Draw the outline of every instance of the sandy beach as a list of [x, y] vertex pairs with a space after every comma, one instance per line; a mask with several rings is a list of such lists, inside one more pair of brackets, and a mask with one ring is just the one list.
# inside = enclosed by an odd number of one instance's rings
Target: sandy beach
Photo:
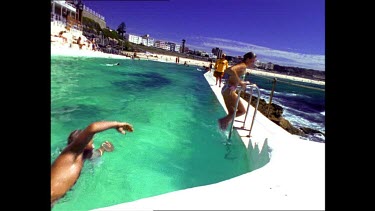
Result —
[[271, 73], [259, 70], [251, 69], [247, 69], [247, 73], [248, 72], [251, 74], [264, 76], [279, 79], [286, 79], [296, 81], [309, 83], [321, 85], [325, 85], [325, 81], [321, 81], [308, 79], [300, 77], [286, 75], [274, 73]]
[[[122, 55], [110, 54], [97, 51], [75, 48], [71, 48], [66, 46], [58, 45], [51, 45], [51, 55], [75, 56], [92, 57], [104, 58], [125, 59], [132, 59]], [[304, 78], [273, 73], [252, 69], [246, 69], [250, 74], [259, 75], [273, 78], [282, 79], [286, 79], [314, 84], [325, 85], [324, 81], [313, 80]], [[167, 55], [160, 54], [156, 54], [136, 53], [140, 60], [149, 60], [161, 62], [174, 63], [176, 62], [176, 57]], [[180, 61], [179, 64], [183, 64], [186, 62], [187, 65], [191, 65], [199, 67], [208, 66], [210, 65], [210, 62], [203, 61], [184, 58], [180, 57]], [[124, 52], [130, 55], [134, 52], [128, 52], [124, 51]]]
[[[72, 56], [94, 57], [103, 58], [126, 59], [130, 59], [132, 58], [126, 56], [113, 54], [104, 53], [99, 51], [85, 50], [87, 49], [80, 49], [76, 46], [72, 48], [66, 46], [58, 45], [51, 45], [51, 55]], [[149, 60], [161, 62], [174, 63], [176, 62], [176, 57], [174, 56], [165, 55], [161, 54], [151, 54], [141, 53], [137, 52], [137, 56], [142, 60]], [[186, 61], [187, 65], [191, 65], [200, 67], [205, 66], [209, 66], [210, 62], [206, 62], [197, 60], [189, 59], [180, 57], [180, 61], [179, 64], [184, 64]], [[123, 52], [131, 55], [134, 53], [125, 51]]]

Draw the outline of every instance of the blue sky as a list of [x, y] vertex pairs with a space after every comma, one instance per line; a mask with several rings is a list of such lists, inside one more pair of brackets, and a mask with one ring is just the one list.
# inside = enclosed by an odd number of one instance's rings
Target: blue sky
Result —
[[181, 44], [182, 39], [186, 39], [186, 45], [189, 49], [202, 50], [209, 52], [215, 47], [221, 48], [227, 55], [234, 56], [243, 55], [247, 52], [252, 51], [257, 54], [260, 61], [273, 63], [286, 66], [293, 66], [325, 71], [325, 0], [168, 0], [119, 0], [115, 1], [101, 0], [82, 0], [86, 6], [104, 16], [108, 27], [115, 30], [122, 21], [126, 24], [127, 32], [138, 35], [148, 34], [156, 40], [170, 41]]

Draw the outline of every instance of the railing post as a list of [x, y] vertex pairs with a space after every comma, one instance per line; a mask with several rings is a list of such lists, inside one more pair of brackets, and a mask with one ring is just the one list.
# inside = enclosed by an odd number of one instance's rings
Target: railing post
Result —
[[270, 96], [270, 98], [267, 111], [267, 117], [269, 117], [269, 113], [271, 105], [272, 100], [275, 87], [277, 80], [278, 79], [274, 78], [273, 83], [272, 90]]
[[[256, 107], [254, 109], [253, 117], [251, 123], [251, 125], [249, 131], [248, 137], [251, 137], [251, 133], [253, 126], [255, 118], [258, 108], [260, 97], [260, 92], [259, 88], [255, 85], [253, 85], [252, 84], [251, 89], [254, 87], [256, 88], [258, 96], [257, 99]], [[249, 104], [251, 103], [250, 101]]]
[[[245, 127], [245, 123], [247, 118], [249, 108], [251, 104], [253, 90], [251, 85], [250, 87], [250, 94], [247, 107], [246, 112], [246, 113], [243, 124], [242, 128], [243, 128]], [[244, 93], [244, 100], [246, 96], [246, 90]], [[258, 97], [259, 99], [259, 96]]]

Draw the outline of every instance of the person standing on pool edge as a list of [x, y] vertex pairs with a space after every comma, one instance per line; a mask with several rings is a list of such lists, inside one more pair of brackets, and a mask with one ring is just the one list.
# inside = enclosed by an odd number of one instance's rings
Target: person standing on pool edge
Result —
[[214, 67], [215, 69], [214, 73], [213, 74], [215, 78], [216, 76], [216, 84], [215, 84], [216, 86], [219, 80], [219, 87], [221, 87], [222, 78], [224, 74], [224, 70], [228, 68], [228, 62], [225, 57], [226, 57], [226, 54], [222, 54], [221, 58], [217, 60]]
[[[89, 156], [93, 156], [93, 139], [95, 134], [112, 128], [123, 134], [127, 134], [125, 131], [133, 132], [133, 127], [129, 123], [113, 121], [100, 121], [89, 124], [84, 130], [75, 130], [71, 132], [68, 138], [68, 145], [54, 161], [51, 167], [51, 206], [60, 198], [75, 184], [79, 177], [85, 160]], [[104, 142], [99, 150], [98, 150], [101, 156], [106, 151], [110, 151], [111, 147], [109, 142]]]
[[246, 113], [246, 110], [243, 104], [239, 100], [237, 108], [237, 113], [235, 110], [236, 103], [239, 96], [237, 95], [236, 90], [237, 86], [240, 85], [242, 86], [242, 90], [245, 90], [247, 82], [241, 81], [241, 76], [246, 73], [246, 68], [249, 68], [253, 66], [256, 60], [256, 55], [252, 52], [247, 52], [244, 56], [241, 62], [224, 70], [226, 71], [223, 72], [229, 75], [227, 82], [223, 87], [221, 91], [228, 113], [225, 117], [218, 119], [219, 125], [221, 130], [226, 130], [228, 125], [232, 120], [235, 113], [237, 117], [242, 115]]

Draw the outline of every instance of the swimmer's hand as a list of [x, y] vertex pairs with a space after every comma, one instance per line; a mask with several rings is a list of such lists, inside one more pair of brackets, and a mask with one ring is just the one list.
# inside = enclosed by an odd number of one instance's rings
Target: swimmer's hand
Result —
[[117, 131], [123, 134], [126, 134], [125, 130], [126, 131], [133, 132], [133, 126], [128, 123], [124, 122], [125, 123], [119, 122], [117, 126], [116, 127]]
[[257, 85], [255, 84], [256, 83], [252, 84], [248, 81], [246, 81], [246, 84], [249, 86], [253, 87], [257, 87]]
[[108, 141], [105, 141], [105, 142], [101, 144], [101, 147], [104, 151], [111, 152], [114, 150], [114, 147], [112, 143]]
[[248, 81], [244, 82], [240, 82], [242, 83], [240, 84], [243, 91], [244, 90], [246, 89], [246, 86]]

